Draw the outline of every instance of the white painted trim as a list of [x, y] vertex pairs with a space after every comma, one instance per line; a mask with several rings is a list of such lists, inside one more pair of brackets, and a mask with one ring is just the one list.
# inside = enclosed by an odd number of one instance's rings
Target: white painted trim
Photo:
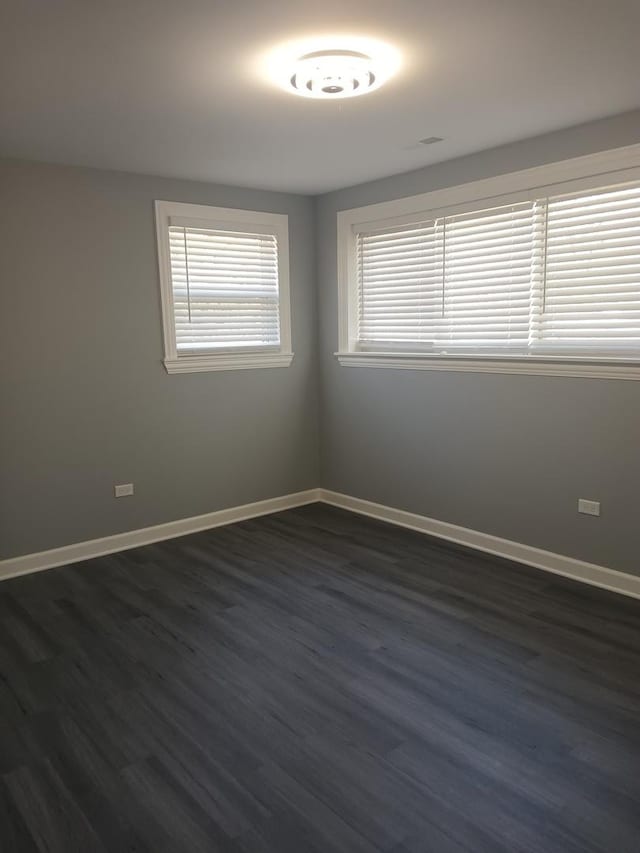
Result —
[[340, 364], [349, 367], [361, 367], [439, 371], [472, 372], [498, 374], [520, 374], [546, 376], [633, 380], [640, 381], [640, 364], [636, 361], [612, 361], [602, 362], [574, 359], [537, 359], [527, 356], [498, 358], [494, 357], [482, 358], [467, 356], [444, 357], [426, 354], [379, 353], [371, 352], [337, 352], [336, 355]]
[[280, 352], [276, 353], [257, 353], [217, 354], [210, 357], [204, 356], [184, 356], [173, 359], [165, 359], [164, 364], [168, 373], [173, 374], [199, 372], [220, 371], [235, 369], [253, 369], [266, 368], [289, 367], [293, 358], [293, 354]]
[[[164, 354], [164, 364], [168, 373], [204, 372], [218, 370], [247, 369], [266, 367], [288, 367], [293, 357], [291, 323], [288, 215], [168, 201], [155, 200], [155, 208], [158, 266], [163, 324]], [[177, 351], [168, 230], [170, 219], [179, 219], [184, 224], [211, 226], [232, 231], [241, 228], [274, 235], [277, 241], [280, 330], [280, 346], [274, 351], [273, 346], [262, 350], [258, 348], [250, 354], [229, 351], [194, 355], [179, 355]]]
[[[357, 289], [356, 234], [359, 229], [390, 227], [413, 221], [416, 216], [449, 215], [475, 208], [480, 201], [488, 205], [513, 203], [544, 195], [576, 191], [602, 185], [604, 178], [612, 184], [640, 178], [640, 143], [489, 178], [461, 185], [448, 187], [416, 195], [337, 212], [337, 260], [339, 361], [346, 366], [391, 367], [407, 369], [450, 370], [473, 370], [472, 363], [477, 363], [476, 372], [523, 373], [535, 372], [540, 375], [638, 379], [637, 368], [630, 366], [608, 372], [590, 365], [576, 371], [562, 371], [558, 366], [572, 361], [560, 353], [555, 356], [556, 369], [537, 370], [505, 369], [504, 361], [492, 355], [483, 356], [475, 354], [472, 360], [465, 361], [457, 357], [438, 356], [404, 355], [404, 363], [390, 363], [390, 353], [366, 354], [357, 350]], [[595, 356], [588, 361], [599, 363], [604, 360]]]
[[0, 580], [90, 559], [292, 508], [316, 502], [322, 502], [488, 553], [635, 598], [640, 598], [640, 578], [632, 575], [435, 519], [320, 488], [304, 491], [162, 524], [0, 561]]
[[361, 224], [394, 218], [476, 201], [486, 200], [517, 192], [555, 187], [569, 181], [599, 177], [620, 172], [622, 181], [632, 179], [625, 175], [626, 170], [634, 170], [640, 167], [640, 143], [632, 145], [538, 166], [424, 193], [342, 211], [338, 215], [344, 216], [344, 221]]
[[320, 489], [319, 499], [325, 503], [396, 525], [407, 528], [517, 562], [635, 598], [640, 598], [640, 578], [629, 574], [481, 532], [439, 520], [324, 489]]
[[319, 488], [260, 501], [131, 531], [0, 561], [0, 580], [85, 560], [217, 527], [319, 501]]

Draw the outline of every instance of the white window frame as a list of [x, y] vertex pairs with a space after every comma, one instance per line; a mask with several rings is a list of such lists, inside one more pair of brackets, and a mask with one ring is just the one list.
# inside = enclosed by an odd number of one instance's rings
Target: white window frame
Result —
[[339, 350], [335, 354], [342, 366], [406, 369], [586, 377], [640, 380], [640, 357], [565, 356], [561, 354], [451, 355], [424, 352], [374, 351], [357, 349], [357, 313], [358, 291], [356, 236], [358, 232], [403, 225], [421, 218], [454, 214], [533, 199], [543, 196], [587, 190], [627, 181], [640, 180], [640, 144], [638, 144], [422, 194], [337, 212], [337, 254]]
[[[156, 228], [164, 342], [164, 365], [169, 374], [239, 369], [289, 367], [293, 358], [291, 343], [291, 312], [290, 305], [288, 215], [158, 200], [155, 203]], [[256, 233], [265, 232], [277, 238], [280, 334], [280, 347], [259, 348], [252, 347], [245, 350], [237, 348], [225, 350], [192, 354], [177, 354], [169, 239], [170, 218], [184, 219], [197, 227], [229, 228], [229, 231], [256, 229]]]

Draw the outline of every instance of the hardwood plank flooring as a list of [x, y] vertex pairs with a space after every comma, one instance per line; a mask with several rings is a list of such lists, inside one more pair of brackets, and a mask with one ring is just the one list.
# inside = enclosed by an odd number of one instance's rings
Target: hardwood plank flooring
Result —
[[266, 517], [0, 583], [0, 850], [12, 853], [412, 853], [640, 853], [640, 603], [316, 503]]

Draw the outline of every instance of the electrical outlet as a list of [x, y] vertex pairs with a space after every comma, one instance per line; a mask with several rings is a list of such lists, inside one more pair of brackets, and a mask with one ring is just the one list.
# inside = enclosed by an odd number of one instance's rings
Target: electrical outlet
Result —
[[578, 512], [594, 516], [600, 516], [600, 502], [584, 499], [578, 499]]
[[115, 497], [117, 498], [126, 496], [130, 496], [134, 494], [134, 485], [131, 483], [127, 484], [115, 485], [114, 489]]

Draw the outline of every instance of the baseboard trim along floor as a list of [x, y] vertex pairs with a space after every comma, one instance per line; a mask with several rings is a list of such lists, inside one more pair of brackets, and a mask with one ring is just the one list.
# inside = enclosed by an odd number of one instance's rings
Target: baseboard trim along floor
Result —
[[514, 561], [632, 597], [640, 598], [640, 578], [629, 574], [474, 530], [446, 522], [327, 490], [320, 490], [320, 500], [329, 504], [390, 523], [401, 526]]
[[85, 560], [128, 549], [320, 501], [347, 510], [475, 549], [625, 595], [640, 599], [640, 578], [626, 573], [424, 516], [324, 489], [317, 488], [213, 512], [188, 518], [0, 561], [0, 580]]
[[39, 552], [0, 561], [0, 580], [85, 560], [185, 535], [316, 502], [320, 499], [318, 488], [268, 499], [183, 519]]

